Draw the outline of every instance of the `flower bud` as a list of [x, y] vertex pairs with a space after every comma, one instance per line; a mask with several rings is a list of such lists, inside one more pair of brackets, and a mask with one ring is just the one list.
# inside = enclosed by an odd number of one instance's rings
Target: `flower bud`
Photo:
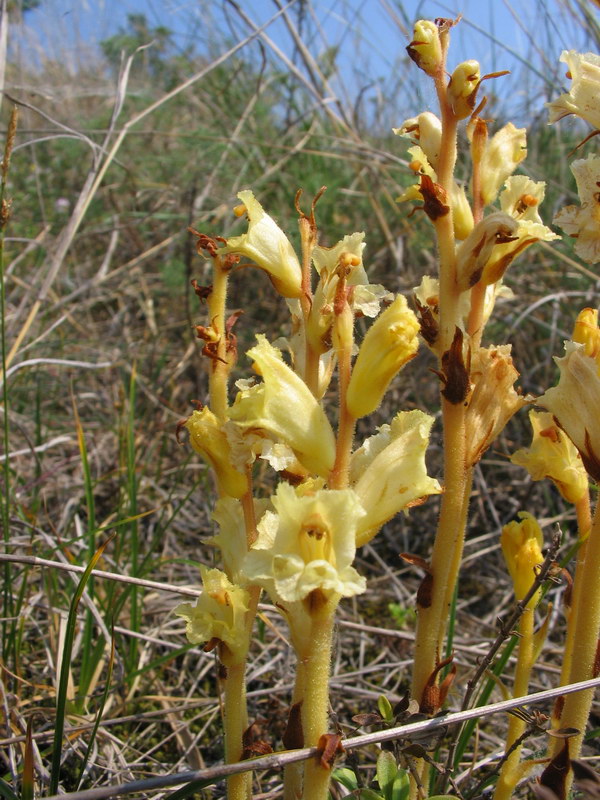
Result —
[[353, 369], [347, 392], [346, 401], [348, 411], [356, 418], [364, 416], [375, 410], [381, 402], [391, 380], [407, 361], [413, 358], [418, 348], [418, 340], [419, 324], [415, 315], [408, 307], [405, 296], [398, 295], [394, 301], [376, 320], [368, 331], [361, 345]]
[[447, 88], [448, 100], [457, 119], [463, 119], [469, 116], [475, 108], [477, 91], [481, 81], [480, 66], [476, 60], [469, 60], [460, 64], [455, 68]]
[[420, 20], [415, 23], [413, 34], [413, 39], [406, 49], [409, 56], [417, 65], [421, 69], [431, 76], [435, 76], [441, 67], [443, 62], [442, 49], [438, 27], [432, 20]]
[[598, 309], [584, 308], [579, 314], [575, 323], [573, 335], [573, 341], [583, 344], [585, 353], [587, 356], [595, 360], [600, 374], [600, 330], [598, 326]]
[[220, 422], [208, 407], [204, 407], [201, 411], [194, 411], [184, 424], [190, 435], [190, 441], [194, 450], [204, 458], [211, 466], [214, 471], [219, 489], [219, 494], [240, 499], [248, 491], [248, 483], [245, 475], [237, 470], [232, 463], [232, 453], [227, 437]]
[[531, 410], [529, 416], [533, 433], [531, 445], [527, 448], [517, 450], [511, 457], [511, 462], [526, 469], [534, 481], [548, 478], [554, 483], [562, 496], [567, 502], [575, 504], [588, 493], [588, 478], [581, 458], [576, 448], [564, 432], [555, 423], [551, 413]]
[[419, 145], [433, 169], [437, 171], [441, 144], [441, 137], [442, 131], [440, 119], [431, 112], [423, 112], [416, 117], [407, 120], [398, 128], [392, 128], [393, 132], [397, 135], [408, 136], [412, 137]]
[[[246, 234], [229, 238], [226, 246], [220, 248], [216, 251], [218, 255], [233, 253], [249, 258], [260, 268], [267, 272], [278, 292], [285, 297], [299, 297], [302, 292], [301, 286], [302, 274], [300, 263], [289, 240], [275, 222], [264, 210], [251, 190], [243, 190], [237, 195], [243, 204], [249, 220], [248, 230]], [[239, 215], [239, 205], [234, 212]]]
[[[526, 512], [519, 512], [520, 522], [514, 521], [503, 527], [501, 537], [501, 545], [504, 558], [513, 582], [515, 596], [518, 602], [523, 599], [533, 584], [536, 574], [535, 570], [543, 563], [544, 559], [542, 554], [543, 538], [541, 529], [535, 518]], [[533, 608], [539, 600], [540, 593], [539, 589], [528, 603], [527, 608]]]

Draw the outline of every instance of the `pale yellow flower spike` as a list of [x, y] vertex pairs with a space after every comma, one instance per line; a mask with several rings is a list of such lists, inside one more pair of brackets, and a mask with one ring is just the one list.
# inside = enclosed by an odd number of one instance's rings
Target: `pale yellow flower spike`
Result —
[[588, 478], [579, 453], [568, 437], [555, 423], [551, 413], [531, 410], [529, 416], [533, 434], [531, 446], [517, 450], [511, 457], [511, 462], [526, 469], [534, 481], [548, 478], [553, 482], [565, 500], [573, 504], [577, 503], [588, 493]]
[[232, 253], [247, 257], [259, 267], [268, 273], [277, 291], [285, 297], [300, 297], [302, 277], [301, 265], [289, 240], [272, 218], [268, 215], [250, 190], [243, 190], [236, 195], [244, 204], [235, 208], [234, 212], [238, 217], [245, 212], [248, 216], [249, 224], [247, 233], [228, 239], [227, 245], [218, 249], [217, 254], [222, 255]]
[[[514, 590], [517, 601], [522, 601], [534, 582], [536, 568], [543, 563], [544, 559], [542, 552], [543, 538], [541, 529], [535, 518], [526, 512], [519, 512], [520, 522], [514, 521], [502, 527], [501, 544], [503, 555], [513, 582]], [[539, 599], [540, 589], [527, 604], [529, 608], [534, 607]]]
[[572, 50], [561, 52], [560, 61], [568, 65], [568, 76], [573, 80], [569, 92], [562, 95], [547, 105], [549, 109], [549, 123], [555, 122], [570, 114], [576, 115], [590, 123], [594, 129], [600, 129], [600, 56], [591, 52], [584, 54]]
[[591, 155], [586, 159], [580, 159], [573, 162], [570, 168], [576, 180], [578, 193], [580, 200], [580, 206], [570, 205], [563, 208], [555, 215], [553, 222], [564, 230], [567, 234], [576, 239], [575, 250], [578, 256], [588, 263], [593, 264], [600, 262], [600, 157]]
[[417, 318], [409, 308], [405, 297], [399, 294], [394, 301], [376, 320], [368, 331], [361, 345], [353, 368], [346, 399], [348, 411], [357, 419], [373, 412], [380, 404], [392, 378], [417, 353], [419, 325]]

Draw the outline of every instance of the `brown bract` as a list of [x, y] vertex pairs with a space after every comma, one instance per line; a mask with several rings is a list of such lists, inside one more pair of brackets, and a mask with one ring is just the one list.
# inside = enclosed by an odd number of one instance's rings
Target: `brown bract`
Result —
[[421, 178], [419, 190], [424, 200], [423, 209], [429, 218], [434, 222], [441, 217], [449, 213], [450, 207], [447, 202], [447, 194], [441, 185], [436, 183], [427, 175], [422, 175]]

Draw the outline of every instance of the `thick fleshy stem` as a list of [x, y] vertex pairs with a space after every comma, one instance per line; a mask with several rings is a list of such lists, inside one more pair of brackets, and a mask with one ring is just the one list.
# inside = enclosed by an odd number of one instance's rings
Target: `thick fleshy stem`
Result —
[[[600, 592], [598, 582], [600, 571], [600, 503], [596, 508], [589, 537], [585, 544], [585, 553], [579, 576], [578, 604], [582, 607], [575, 609], [572, 658], [567, 684], [594, 678], [598, 673], [598, 638], [600, 630]], [[579, 756], [593, 697], [593, 689], [566, 695], [560, 718], [560, 728], [575, 728], [581, 731], [579, 735], [569, 739], [569, 754], [572, 759]], [[572, 772], [565, 791], [565, 798], [568, 794], [572, 778]]]
[[[586, 559], [587, 541], [591, 526], [591, 513], [589, 491], [575, 505], [578, 527], [578, 538], [581, 543], [578, 551], [567, 623], [567, 628], [564, 646], [560, 680], [560, 685], [568, 684], [572, 663], [577, 613], [581, 610], [582, 605], [581, 598], [583, 583], [582, 575]], [[558, 728], [562, 701], [560, 699], [554, 705], [552, 717], [552, 728]], [[556, 754], [562, 745], [562, 741], [552, 736], [550, 743], [550, 750], [552, 755]]]
[[[519, 767], [521, 745], [514, 746], [525, 732], [528, 724], [519, 717], [511, 714], [509, 723], [506, 744], [506, 750], [509, 754], [501, 769], [494, 795], [494, 800], [511, 800], [516, 785], [522, 776], [522, 771]], [[534, 662], [534, 607], [528, 606], [524, 610], [519, 622], [519, 645], [513, 690], [513, 698], [528, 694], [529, 681]]]
[[227, 340], [225, 318], [226, 299], [229, 270], [223, 268], [222, 258], [218, 256], [214, 258], [213, 285], [208, 299], [209, 323], [218, 336], [216, 357], [212, 362], [209, 382], [210, 408], [220, 421], [225, 420], [228, 403], [228, 379], [231, 367], [227, 355]]
[[[415, 661], [412, 685], [412, 696], [420, 702], [424, 688], [441, 655], [451, 598], [456, 581], [462, 552], [470, 481], [465, 459], [465, 411], [463, 403], [452, 403], [443, 397], [442, 404], [444, 431], [444, 492], [431, 562], [432, 590], [429, 606], [419, 608], [415, 648]], [[448, 213], [438, 218], [435, 223], [440, 263], [440, 353], [448, 352], [452, 343], [458, 320], [458, 291], [455, 278], [456, 267], [455, 244], [451, 209]], [[436, 82], [442, 117], [442, 138], [438, 168], [438, 183], [449, 193], [456, 157], [457, 121], [447, 101], [445, 79], [443, 74]]]
[[[305, 675], [305, 688], [302, 709], [302, 722], [305, 747], [318, 746], [320, 737], [327, 732], [328, 724], [329, 694], [329, 680], [333, 629], [337, 599], [332, 598], [323, 603], [322, 608], [315, 608], [312, 613], [312, 621], [309, 638], [299, 655]], [[327, 800], [331, 774], [331, 770], [323, 766], [318, 759], [311, 759], [305, 762], [303, 786], [303, 799], [308, 800]]]
[[[235, 763], [241, 760], [242, 754], [242, 735], [248, 726], [245, 680], [245, 661], [233, 663], [228, 663], [228, 659], [223, 655], [221, 660], [226, 674], [223, 683], [224, 692], [223, 701], [223, 717], [225, 748], [225, 763]], [[227, 800], [251, 800], [252, 794], [252, 773], [245, 772], [229, 776], [227, 780]]]
[[347, 392], [351, 374], [351, 357], [354, 338], [353, 333], [354, 320], [353, 313], [346, 298], [345, 281], [340, 280], [340, 290], [335, 302], [335, 320], [333, 338], [338, 364], [339, 400], [339, 419], [335, 462], [328, 482], [331, 489], [342, 489], [348, 487], [350, 459], [352, 451], [356, 419], [349, 413], [346, 402]]

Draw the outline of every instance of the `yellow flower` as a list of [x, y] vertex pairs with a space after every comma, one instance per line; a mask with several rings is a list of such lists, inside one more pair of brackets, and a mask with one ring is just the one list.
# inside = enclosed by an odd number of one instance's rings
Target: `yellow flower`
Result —
[[353, 368], [346, 399], [347, 407], [351, 415], [358, 418], [369, 414], [378, 407], [393, 377], [415, 355], [418, 348], [418, 340], [419, 324], [414, 314], [408, 307], [405, 296], [398, 295], [394, 301], [376, 320], [368, 331], [361, 345]]
[[476, 60], [468, 60], [458, 65], [452, 74], [447, 90], [447, 95], [453, 111], [455, 115], [458, 119], [464, 119], [472, 113], [475, 107], [477, 91], [481, 81], [480, 66]]
[[[454, 233], [457, 239], [461, 240], [466, 238], [473, 228], [474, 222], [471, 207], [467, 199], [464, 186], [460, 185], [455, 181], [451, 181], [447, 199], [452, 208]], [[407, 149], [411, 157], [410, 169], [418, 175], [429, 177], [436, 186], [437, 174], [429, 159], [431, 155], [435, 160], [437, 156], [435, 149], [435, 138], [432, 134], [431, 146], [428, 148], [429, 156], [419, 144]], [[415, 183], [407, 188], [401, 195], [396, 198], [396, 202], [421, 201], [425, 199], [421, 189], [421, 183]], [[407, 127], [406, 135], [402, 133], [403, 128], [393, 130], [407, 136], [410, 130]], [[404, 125], [409, 124], [413, 120], [408, 120]], [[429, 146], [426, 141], [423, 146]]]
[[596, 482], [600, 482], [600, 379], [595, 359], [587, 357], [583, 343], [565, 342], [566, 355], [562, 358], [554, 358], [560, 369], [560, 377], [558, 385], [548, 390], [538, 399], [537, 403], [551, 412], [557, 422], [578, 449], [587, 472]]
[[526, 143], [526, 128], [518, 129], [511, 123], [507, 123], [487, 142], [480, 165], [481, 181], [481, 195], [484, 206], [494, 202], [501, 187], [527, 154]]
[[570, 205], [563, 208], [557, 213], [553, 220], [554, 224], [558, 225], [569, 235], [576, 239], [575, 252], [585, 261], [592, 264], [600, 262], [600, 157], [591, 155], [586, 159], [580, 159], [573, 162], [571, 168], [576, 180], [578, 193], [580, 200], [580, 206]]
[[258, 525], [258, 539], [244, 561], [244, 572], [249, 582], [265, 587], [274, 603], [292, 603], [305, 600], [318, 589], [327, 599], [333, 595], [348, 597], [365, 591], [366, 581], [352, 566], [355, 554], [355, 534], [357, 526], [365, 513], [355, 493], [351, 489], [337, 490], [320, 489], [311, 494], [299, 496], [289, 484], [280, 483], [272, 500], [276, 513], [267, 511]]
[[240, 498], [248, 491], [248, 484], [245, 474], [237, 470], [232, 462], [232, 452], [226, 435], [220, 422], [207, 406], [200, 411], [194, 411], [186, 421], [184, 427], [189, 431], [192, 448], [209, 463], [214, 471], [221, 495], [228, 495], [235, 498]]
[[406, 509], [432, 494], [437, 494], [442, 491], [438, 481], [428, 476], [425, 460], [433, 418], [418, 410], [407, 412], [398, 412], [390, 425], [382, 425], [377, 434], [368, 438], [352, 456], [350, 472], [350, 481], [359, 500], [366, 513], [358, 524], [356, 546], [360, 547], [370, 541], [384, 523], [400, 511]]
[[598, 309], [586, 308], [579, 313], [574, 326], [573, 341], [584, 345], [584, 350], [586, 355], [595, 360], [600, 374], [600, 329], [598, 326]]
[[333, 467], [335, 456], [335, 437], [325, 413], [304, 382], [283, 360], [280, 351], [269, 343], [264, 335], [257, 335], [258, 344], [246, 353], [254, 360], [263, 382], [239, 392], [233, 405], [229, 410], [229, 417], [244, 429], [263, 430], [291, 448], [298, 459], [308, 470], [326, 478]]
[[431, 76], [435, 76], [442, 64], [442, 50], [439, 32], [437, 25], [432, 20], [418, 20], [415, 24], [413, 34], [413, 39], [406, 49], [409, 56], [417, 65], [421, 69]]
[[244, 616], [248, 610], [249, 595], [242, 587], [232, 584], [221, 570], [200, 567], [203, 586], [203, 591], [195, 606], [185, 602], [175, 608], [174, 613], [186, 620], [186, 634], [189, 641], [194, 644], [207, 643], [207, 649], [211, 649], [216, 644], [220, 642], [228, 648], [234, 660], [245, 657], [247, 638]]
[[[219, 548], [226, 575], [234, 584], [244, 586], [245, 579], [241, 571], [242, 563], [248, 549], [247, 532], [241, 503], [230, 497], [222, 497], [217, 502], [212, 517], [218, 526], [218, 534], [204, 541], [209, 544]], [[256, 521], [260, 519], [267, 509], [271, 507], [270, 500], [266, 499], [254, 499], [254, 514]]]
[[554, 483], [564, 499], [571, 503], [576, 503], [588, 493], [588, 478], [579, 453], [571, 441], [555, 423], [551, 413], [531, 410], [529, 416], [533, 433], [531, 446], [516, 451], [511, 457], [512, 463], [524, 467], [535, 481], [548, 478]]
[[227, 245], [218, 249], [217, 253], [221, 255], [232, 253], [247, 257], [259, 267], [268, 273], [277, 291], [285, 297], [299, 297], [302, 292], [301, 286], [302, 276], [301, 267], [293, 247], [283, 232], [275, 222], [266, 212], [250, 190], [245, 190], [238, 193], [237, 197], [243, 202], [243, 210], [248, 214], [249, 224], [247, 233], [228, 239]]
[[[517, 601], [522, 601], [534, 582], [536, 568], [543, 563], [544, 559], [542, 554], [543, 536], [541, 529], [535, 518], [526, 512], [519, 512], [520, 522], [514, 521], [504, 526], [501, 535], [501, 544], [503, 555], [513, 582], [514, 590]], [[527, 605], [528, 609], [534, 607], [539, 599], [540, 593], [538, 589]]]
[[520, 395], [514, 388], [514, 384], [519, 375], [513, 364], [511, 356], [511, 344], [478, 349], [472, 356], [470, 374], [472, 389], [468, 402], [466, 417], [467, 445], [466, 460], [467, 466], [471, 466], [478, 461], [489, 446], [500, 433], [513, 415], [533, 398]]
[[397, 135], [410, 137], [418, 142], [422, 151], [426, 157], [433, 170], [437, 170], [441, 145], [442, 128], [440, 119], [436, 115], [431, 112], [423, 112], [417, 117], [405, 120], [400, 127], [391, 129]]
[[524, 176], [511, 176], [506, 182], [505, 188], [500, 195], [500, 203], [502, 211], [515, 219], [518, 225], [512, 241], [496, 246], [485, 268], [486, 282], [493, 283], [501, 278], [508, 267], [516, 257], [528, 247], [538, 241], [551, 241], [561, 238], [543, 224], [538, 212], [538, 207], [544, 196], [545, 184], [541, 182], [534, 182]]
[[568, 65], [568, 76], [573, 80], [569, 91], [547, 105], [550, 111], [549, 123], [555, 122], [570, 114], [576, 115], [590, 123], [594, 129], [600, 128], [600, 56], [593, 53], [580, 54], [573, 50], [561, 52], [560, 61]]
[[485, 217], [476, 225], [468, 236], [460, 245], [457, 250], [457, 283], [461, 291], [466, 291], [479, 282], [486, 286], [496, 282], [502, 276], [488, 266], [492, 261], [495, 250], [504, 243], [509, 242], [517, 236], [518, 224], [514, 219], [504, 212], [495, 212]]

